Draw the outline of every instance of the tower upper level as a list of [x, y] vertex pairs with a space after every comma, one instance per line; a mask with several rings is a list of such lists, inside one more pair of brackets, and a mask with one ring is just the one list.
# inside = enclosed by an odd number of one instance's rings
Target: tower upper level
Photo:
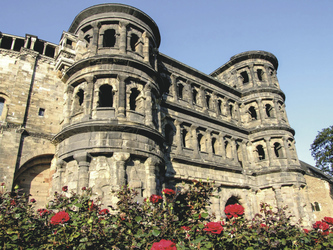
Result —
[[280, 89], [276, 75], [276, 71], [278, 67], [278, 61], [276, 57], [272, 54], [268, 52], [262, 51], [248, 51], [236, 55], [230, 58], [228, 62], [210, 74], [212, 76], [226, 83], [232, 87], [241, 90], [246, 90], [259, 87], [267, 86], [276, 88]]

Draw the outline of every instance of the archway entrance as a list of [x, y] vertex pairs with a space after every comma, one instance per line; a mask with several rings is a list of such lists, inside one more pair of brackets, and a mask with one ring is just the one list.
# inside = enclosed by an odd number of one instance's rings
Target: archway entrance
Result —
[[24, 164], [19, 170], [16, 174], [14, 180], [14, 186], [18, 185], [23, 192], [27, 194], [31, 194], [30, 199], [34, 198], [37, 201], [34, 207], [38, 208], [45, 207], [49, 199], [50, 191], [52, 184], [52, 174], [50, 170], [51, 162], [53, 158], [53, 155], [41, 155], [31, 159]]

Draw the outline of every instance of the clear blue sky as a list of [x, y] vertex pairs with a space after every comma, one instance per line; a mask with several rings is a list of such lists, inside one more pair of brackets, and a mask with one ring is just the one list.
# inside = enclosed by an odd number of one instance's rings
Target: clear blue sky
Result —
[[[280, 0], [276, 1], [264, 0], [206, 0], [124, 0], [118, 2], [134, 6], [146, 13], [153, 18], [159, 27], [162, 39], [160, 48], [161, 52], [203, 72], [208, 74], [227, 62], [230, 57], [241, 52], [252, 50], [264, 50], [272, 53], [279, 59], [278, 77], [281, 88], [286, 95], [286, 108], [290, 124], [296, 131], [296, 145], [299, 159], [311, 164], [315, 163], [309, 151], [310, 145], [319, 131], [333, 124], [332, 118], [331, 97], [333, 90], [333, 33], [332, 29], [333, 19], [333, 1], [329, 0], [312, 1], [304, 0]], [[97, 4], [103, 3], [107, 1], [79, 0], [13, 0], [1, 2], [1, 9], [0, 31], [24, 37], [26, 33], [36, 35], [43, 40], [58, 43], [63, 30], [67, 30], [76, 15], [85, 8]]]

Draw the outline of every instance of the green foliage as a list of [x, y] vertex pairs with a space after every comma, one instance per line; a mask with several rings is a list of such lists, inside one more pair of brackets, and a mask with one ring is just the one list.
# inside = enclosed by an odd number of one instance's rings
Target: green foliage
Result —
[[311, 153], [314, 158], [315, 158], [316, 162], [316, 167], [320, 168], [321, 169], [325, 172], [331, 175], [333, 175], [333, 126], [329, 126], [331, 127], [326, 128], [319, 132], [314, 141], [311, 145]]
[[[82, 190], [82, 194], [68, 193], [66, 188], [62, 193], [55, 193], [54, 198], [45, 209], [34, 210], [32, 202], [28, 200], [29, 196], [22, 194], [20, 190], [0, 193], [0, 249], [151, 249], [153, 244], [164, 240], [175, 242], [177, 249], [317, 249], [328, 249], [333, 247], [333, 218], [325, 217], [326, 221], [316, 223], [316, 228], [307, 232], [303, 231], [300, 225], [291, 223], [291, 216], [286, 213], [286, 209], [273, 209], [267, 204], [261, 204], [261, 211], [251, 220], [247, 220], [243, 217], [241, 212], [235, 214], [228, 219], [222, 221], [207, 212], [207, 208], [213, 191], [213, 184], [195, 180], [193, 183], [184, 185], [181, 192], [175, 193], [163, 193], [163, 202], [147, 199], [143, 204], [136, 202], [137, 193], [126, 186], [117, 192], [118, 201], [117, 208], [103, 209], [100, 201], [91, 199], [91, 189]], [[67, 215], [63, 221], [54, 215]]]

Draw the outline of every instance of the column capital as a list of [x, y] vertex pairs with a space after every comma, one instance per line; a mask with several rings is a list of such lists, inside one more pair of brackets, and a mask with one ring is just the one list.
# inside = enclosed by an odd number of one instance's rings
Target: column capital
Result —
[[116, 152], [113, 154], [113, 158], [117, 161], [122, 161], [126, 162], [130, 157], [130, 153], [120, 152]]

